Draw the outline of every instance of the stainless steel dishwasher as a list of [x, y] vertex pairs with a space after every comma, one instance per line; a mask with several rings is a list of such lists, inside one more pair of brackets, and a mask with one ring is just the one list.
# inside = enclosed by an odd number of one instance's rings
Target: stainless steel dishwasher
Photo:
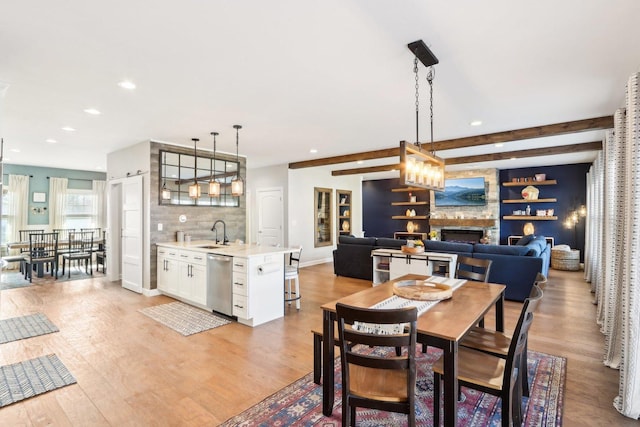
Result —
[[207, 254], [208, 281], [207, 286], [207, 307], [215, 311], [232, 317], [232, 264], [233, 257], [213, 254]]

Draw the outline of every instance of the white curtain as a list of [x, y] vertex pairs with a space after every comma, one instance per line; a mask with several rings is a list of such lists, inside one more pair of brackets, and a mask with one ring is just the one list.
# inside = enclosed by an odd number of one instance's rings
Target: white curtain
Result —
[[[595, 299], [598, 300], [597, 289], [601, 279], [604, 254], [602, 251], [602, 239], [604, 227], [603, 209], [604, 205], [604, 186], [603, 181], [604, 167], [604, 156], [602, 152], [599, 152], [587, 175], [587, 212], [585, 236], [585, 280], [591, 284], [591, 291], [596, 293]], [[602, 144], [606, 144], [606, 139], [613, 137], [613, 132], [609, 130]]]
[[[625, 108], [614, 112], [614, 133], [608, 133], [604, 141], [602, 183], [597, 183], [597, 172], [591, 177], [590, 187], [595, 197], [599, 184], [602, 189], [603, 199], [593, 202], [601, 205], [592, 207], [596, 213], [600, 208], [602, 215], [602, 228], [593, 223], [589, 225], [590, 232], [601, 236], [590, 236], [589, 251], [589, 268], [586, 277], [591, 280], [597, 303], [597, 320], [605, 337], [604, 365], [619, 369], [619, 394], [614, 400], [614, 406], [623, 415], [635, 419], [640, 417], [640, 206], [640, 104], [639, 87], [640, 73], [630, 76], [627, 86]], [[593, 170], [597, 171], [596, 161]], [[602, 265], [597, 267], [598, 259]]]
[[9, 186], [8, 190], [11, 195], [11, 201], [8, 207], [7, 214], [12, 219], [11, 230], [11, 235], [7, 236], [9, 241], [19, 241], [19, 230], [26, 229], [28, 223], [29, 183], [29, 176], [21, 175], [9, 175]]
[[106, 191], [107, 185], [106, 181], [102, 181], [94, 180], [92, 190], [94, 194], [93, 214], [96, 218], [96, 222], [95, 226], [104, 229], [106, 228]]
[[66, 198], [68, 182], [68, 178], [61, 178], [51, 177], [49, 185], [49, 220], [51, 229], [56, 229], [65, 228], [64, 225], [66, 202]]

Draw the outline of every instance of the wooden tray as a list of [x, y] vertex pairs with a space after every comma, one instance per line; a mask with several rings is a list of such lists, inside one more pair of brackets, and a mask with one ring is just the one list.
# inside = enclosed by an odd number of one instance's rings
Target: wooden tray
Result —
[[424, 246], [422, 246], [412, 247], [412, 248], [405, 245], [402, 245], [401, 248], [402, 252], [413, 254], [423, 253], [424, 251]]
[[407, 280], [405, 281], [400, 281], [393, 284], [393, 293], [401, 297], [414, 300], [429, 301], [443, 300], [446, 299], [451, 298], [453, 291], [451, 286], [443, 284], [425, 281]]

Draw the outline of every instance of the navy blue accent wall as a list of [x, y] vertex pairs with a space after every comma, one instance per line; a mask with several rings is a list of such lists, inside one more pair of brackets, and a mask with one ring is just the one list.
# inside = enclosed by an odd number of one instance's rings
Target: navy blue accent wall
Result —
[[[392, 188], [400, 188], [399, 179], [395, 178], [393, 179], [363, 181], [362, 186], [362, 202], [363, 228], [366, 236], [373, 237], [388, 237], [393, 238], [394, 232], [406, 232], [407, 220], [395, 220], [390, 217], [396, 215], [403, 215], [407, 208], [411, 208], [413, 206], [392, 206], [390, 202], [408, 201], [408, 192], [392, 192]], [[428, 220], [414, 220], [419, 226], [419, 232], [428, 232]], [[414, 194], [418, 201], [429, 201], [429, 192], [418, 192]], [[425, 206], [415, 206], [418, 215], [423, 215], [429, 211], [429, 204]]]
[[[556, 244], [566, 244], [581, 251], [581, 259], [583, 258], [584, 250], [585, 219], [581, 218], [576, 227], [569, 229], [564, 228], [563, 223], [569, 212], [586, 203], [586, 176], [591, 164], [580, 164], [500, 170], [499, 177], [501, 183], [512, 181], [512, 178], [532, 177], [538, 173], [545, 173], [547, 180], [557, 180], [557, 185], [536, 186], [534, 182], [530, 183], [539, 190], [539, 198], [556, 198], [558, 202], [540, 203], [530, 203], [531, 215], [535, 215], [536, 209], [554, 209], [554, 215], [559, 216], [557, 221], [531, 221], [535, 228], [535, 234], [554, 238]], [[523, 235], [522, 228], [527, 221], [501, 219], [506, 215], [512, 215], [514, 210], [524, 210], [528, 204], [524, 202], [520, 204], [500, 204], [500, 244], [506, 244], [508, 235]], [[509, 187], [500, 186], [500, 200], [522, 198], [521, 191], [527, 184], [521, 186]]]

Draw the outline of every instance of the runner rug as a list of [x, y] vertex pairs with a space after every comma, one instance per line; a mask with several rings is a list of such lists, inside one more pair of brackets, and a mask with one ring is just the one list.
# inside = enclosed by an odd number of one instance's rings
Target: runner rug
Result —
[[138, 311], [151, 318], [185, 336], [187, 336], [231, 323], [229, 320], [181, 302], [174, 302], [145, 308], [138, 310]]
[[[339, 357], [335, 363], [335, 405], [331, 418], [322, 415], [322, 387], [313, 383], [313, 373], [309, 374], [282, 389], [251, 408], [223, 423], [223, 427], [242, 426], [271, 426], [275, 425], [298, 426], [341, 426], [341, 373]], [[528, 359], [529, 377], [533, 382], [530, 388], [530, 398], [523, 397], [524, 426], [560, 426], [562, 422], [562, 412], [566, 371], [566, 358], [530, 351]], [[458, 426], [501, 426], [501, 415], [500, 400], [496, 397], [462, 386], [462, 397], [458, 404]], [[428, 354], [419, 353], [417, 364], [418, 369], [416, 392], [416, 418], [418, 426], [433, 426], [433, 374], [431, 366], [442, 352], [430, 346]], [[407, 415], [357, 408], [356, 424], [362, 426], [390, 426], [407, 425]]]
[[18, 340], [47, 334], [60, 331], [43, 313], [37, 313], [29, 315], [0, 320], [0, 344]]
[[0, 366], [0, 408], [16, 402], [72, 384], [76, 383], [75, 379], [54, 353], [49, 355], [9, 365]]

